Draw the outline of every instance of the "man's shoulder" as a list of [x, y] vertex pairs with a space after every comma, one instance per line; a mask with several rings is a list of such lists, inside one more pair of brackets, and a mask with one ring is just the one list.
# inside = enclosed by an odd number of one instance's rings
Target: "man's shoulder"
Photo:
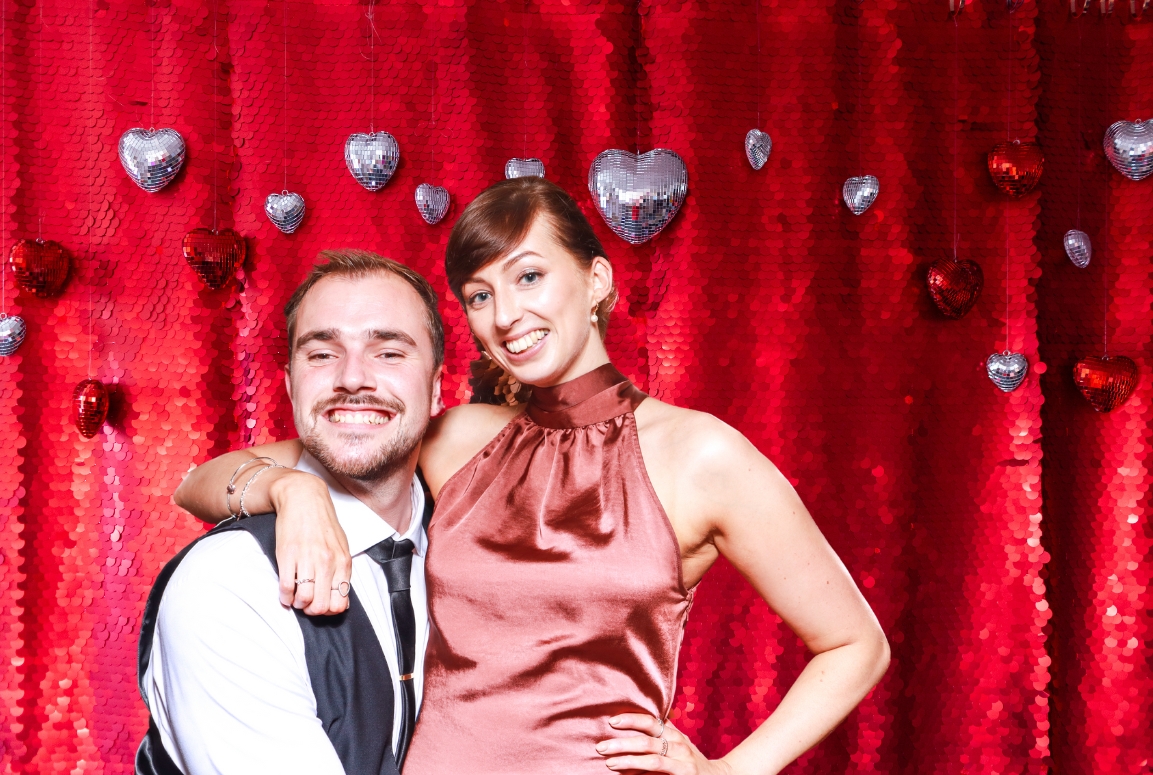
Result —
[[[256, 611], [273, 611], [279, 608], [279, 583], [277, 573], [255, 538], [245, 530], [229, 530], [205, 537], [192, 547], [174, 571], [164, 592], [161, 604], [161, 620], [186, 619], [197, 612], [216, 618], [225, 609], [240, 606]], [[179, 617], [172, 617], [178, 610]]]

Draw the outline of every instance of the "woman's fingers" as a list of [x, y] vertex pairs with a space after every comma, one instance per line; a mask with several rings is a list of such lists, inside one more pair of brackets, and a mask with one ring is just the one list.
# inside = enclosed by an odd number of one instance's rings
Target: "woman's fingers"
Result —
[[686, 764], [670, 758], [652, 754], [647, 755], [629, 755], [606, 759], [606, 766], [612, 771], [640, 771], [668, 773], [670, 775], [687, 775]]
[[602, 741], [596, 747], [599, 753], [607, 757], [628, 754], [661, 754], [664, 744], [664, 740], [646, 735], [633, 735], [626, 737], [618, 738]]
[[660, 721], [651, 715], [646, 714], [624, 713], [610, 718], [609, 723], [614, 729], [623, 730], [633, 730], [641, 732], [653, 738], [660, 737], [664, 729], [671, 728], [667, 725], [662, 725]]

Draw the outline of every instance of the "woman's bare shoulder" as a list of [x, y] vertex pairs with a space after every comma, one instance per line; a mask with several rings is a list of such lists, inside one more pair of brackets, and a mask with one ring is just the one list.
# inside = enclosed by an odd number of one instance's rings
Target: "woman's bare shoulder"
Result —
[[445, 482], [496, 437], [509, 422], [525, 410], [523, 406], [499, 406], [483, 404], [466, 404], [448, 409], [444, 414], [432, 420], [423, 442], [420, 461], [425, 478], [435, 496]]
[[708, 413], [675, 406], [650, 397], [639, 405], [635, 413], [639, 434], [644, 442], [649, 441], [667, 448], [681, 459], [688, 454], [700, 455], [702, 459], [745, 450], [752, 446], [741, 433], [718, 418]]

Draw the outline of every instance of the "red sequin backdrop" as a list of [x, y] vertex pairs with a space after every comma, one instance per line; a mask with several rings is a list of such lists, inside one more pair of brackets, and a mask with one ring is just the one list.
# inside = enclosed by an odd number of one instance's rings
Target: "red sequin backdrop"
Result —
[[[54, 301], [8, 290], [6, 311], [26, 318], [30, 335], [16, 356], [0, 359], [0, 763], [10, 773], [127, 773], [147, 716], [134, 687], [136, 634], [144, 598], [160, 566], [203, 528], [169, 499], [189, 467], [237, 446], [291, 436], [293, 422], [282, 386], [283, 304], [320, 249], [352, 245], [387, 253], [425, 272], [444, 295], [451, 400], [467, 400], [466, 367], [474, 352], [459, 306], [446, 291], [441, 258], [452, 220], [516, 156], [539, 157], [593, 218], [614, 262], [621, 291], [608, 342], [618, 365], [655, 397], [713, 413], [741, 430], [787, 474], [874, 607], [893, 644], [893, 664], [883, 681], [839, 729], [794, 768], [794, 772], [1145, 773], [1153, 752], [1149, 372], [1153, 179], [1134, 184], [1108, 167], [1100, 142], [1109, 123], [1153, 115], [1153, 22], [1132, 17], [1127, 3], [1074, 18], [1062, 3], [1027, 0], [1011, 17], [1000, 0], [977, 0], [951, 21], [945, 0], [769, 0], [726, 3], [430, 0], [376, 5], [376, 43], [368, 44], [367, 4], [341, 0], [289, 3], [286, 48], [279, 1], [4, 0], [2, 249], [21, 237], [60, 240], [76, 257], [69, 288]], [[770, 713], [807, 659], [797, 640], [723, 561], [702, 583], [683, 651], [675, 722], [710, 754], [721, 755]], [[612, 235], [591, 207], [586, 170], [602, 149], [672, 148], [687, 162], [691, 194], [671, 227], [635, 249]], [[175, 127], [189, 143], [185, 171], [161, 193], [145, 194], [121, 170], [115, 144], [127, 128]], [[1106, 317], [1110, 352], [1134, 357], [1143, 376], [1133, 398], [1108, 416], [1095, 413], [1070, 381], [1076, 359], [1101, 354]], [[185, 232], [215, 224], [245, 234], [250, 254], [236, 284], [205, 290], [180, 255]], [[951, 252], [955, 225], [959, 255], [984, 266], [985, 294], [964, 320], [947, 320], [935, 310], [923, 284], [928, 263]], [[1047, 158], [1040, 190], [1016, 201], [991, 186], [984, 154], [1004, 138], [1038, 139]], [[343, 166], [345, 136], [373, 127], [396, 135], [403, 157], [393, 180], [377, 194], [361, 189]], [[73, 385], [92, 374], [113, 387], [112, 417], [92, 441], [81, 438], [69, 418]], [[261, 212], [265, 196], [286, 186], [306, 198], [309, 213], [296, 235], [280, 235]], [[984, 358], [1007, 347], [1029, 358], [1025, 384], [1005, 395], [984, 376]], [[417, 215], [412, 192], [421, 181], [447, 186], [454, 199], [448, 220], [431, 228]], [[839, 200], [843, 180], [866, 172], [880, 178], [880, 198], [857, 218]], [[766, 168], [754, 173], [743, 157], [743, 135], [759, 122], [775, 143]], [[1063, 232], [1079, 225], [1096, 247], [1090, 268], [1079, 271], [1062, 253]]]

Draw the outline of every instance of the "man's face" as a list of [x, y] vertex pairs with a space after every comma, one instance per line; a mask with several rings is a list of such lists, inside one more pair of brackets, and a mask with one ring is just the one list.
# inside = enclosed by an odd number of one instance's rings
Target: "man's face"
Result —
[[403, 279], [383, 272], [359, 278], [324, 277], [309, 290], [297, 311], [296, 344], [286, 376], [297, 431], [306, 449], [333, 474], [361, 481], [375, 481], [410, 458], [419, 445], [431, 417], [443, 410], [440, 391], [442, 369], [435, 364], [432, 341], [426, 322], [425, 306], [416, 291]]

